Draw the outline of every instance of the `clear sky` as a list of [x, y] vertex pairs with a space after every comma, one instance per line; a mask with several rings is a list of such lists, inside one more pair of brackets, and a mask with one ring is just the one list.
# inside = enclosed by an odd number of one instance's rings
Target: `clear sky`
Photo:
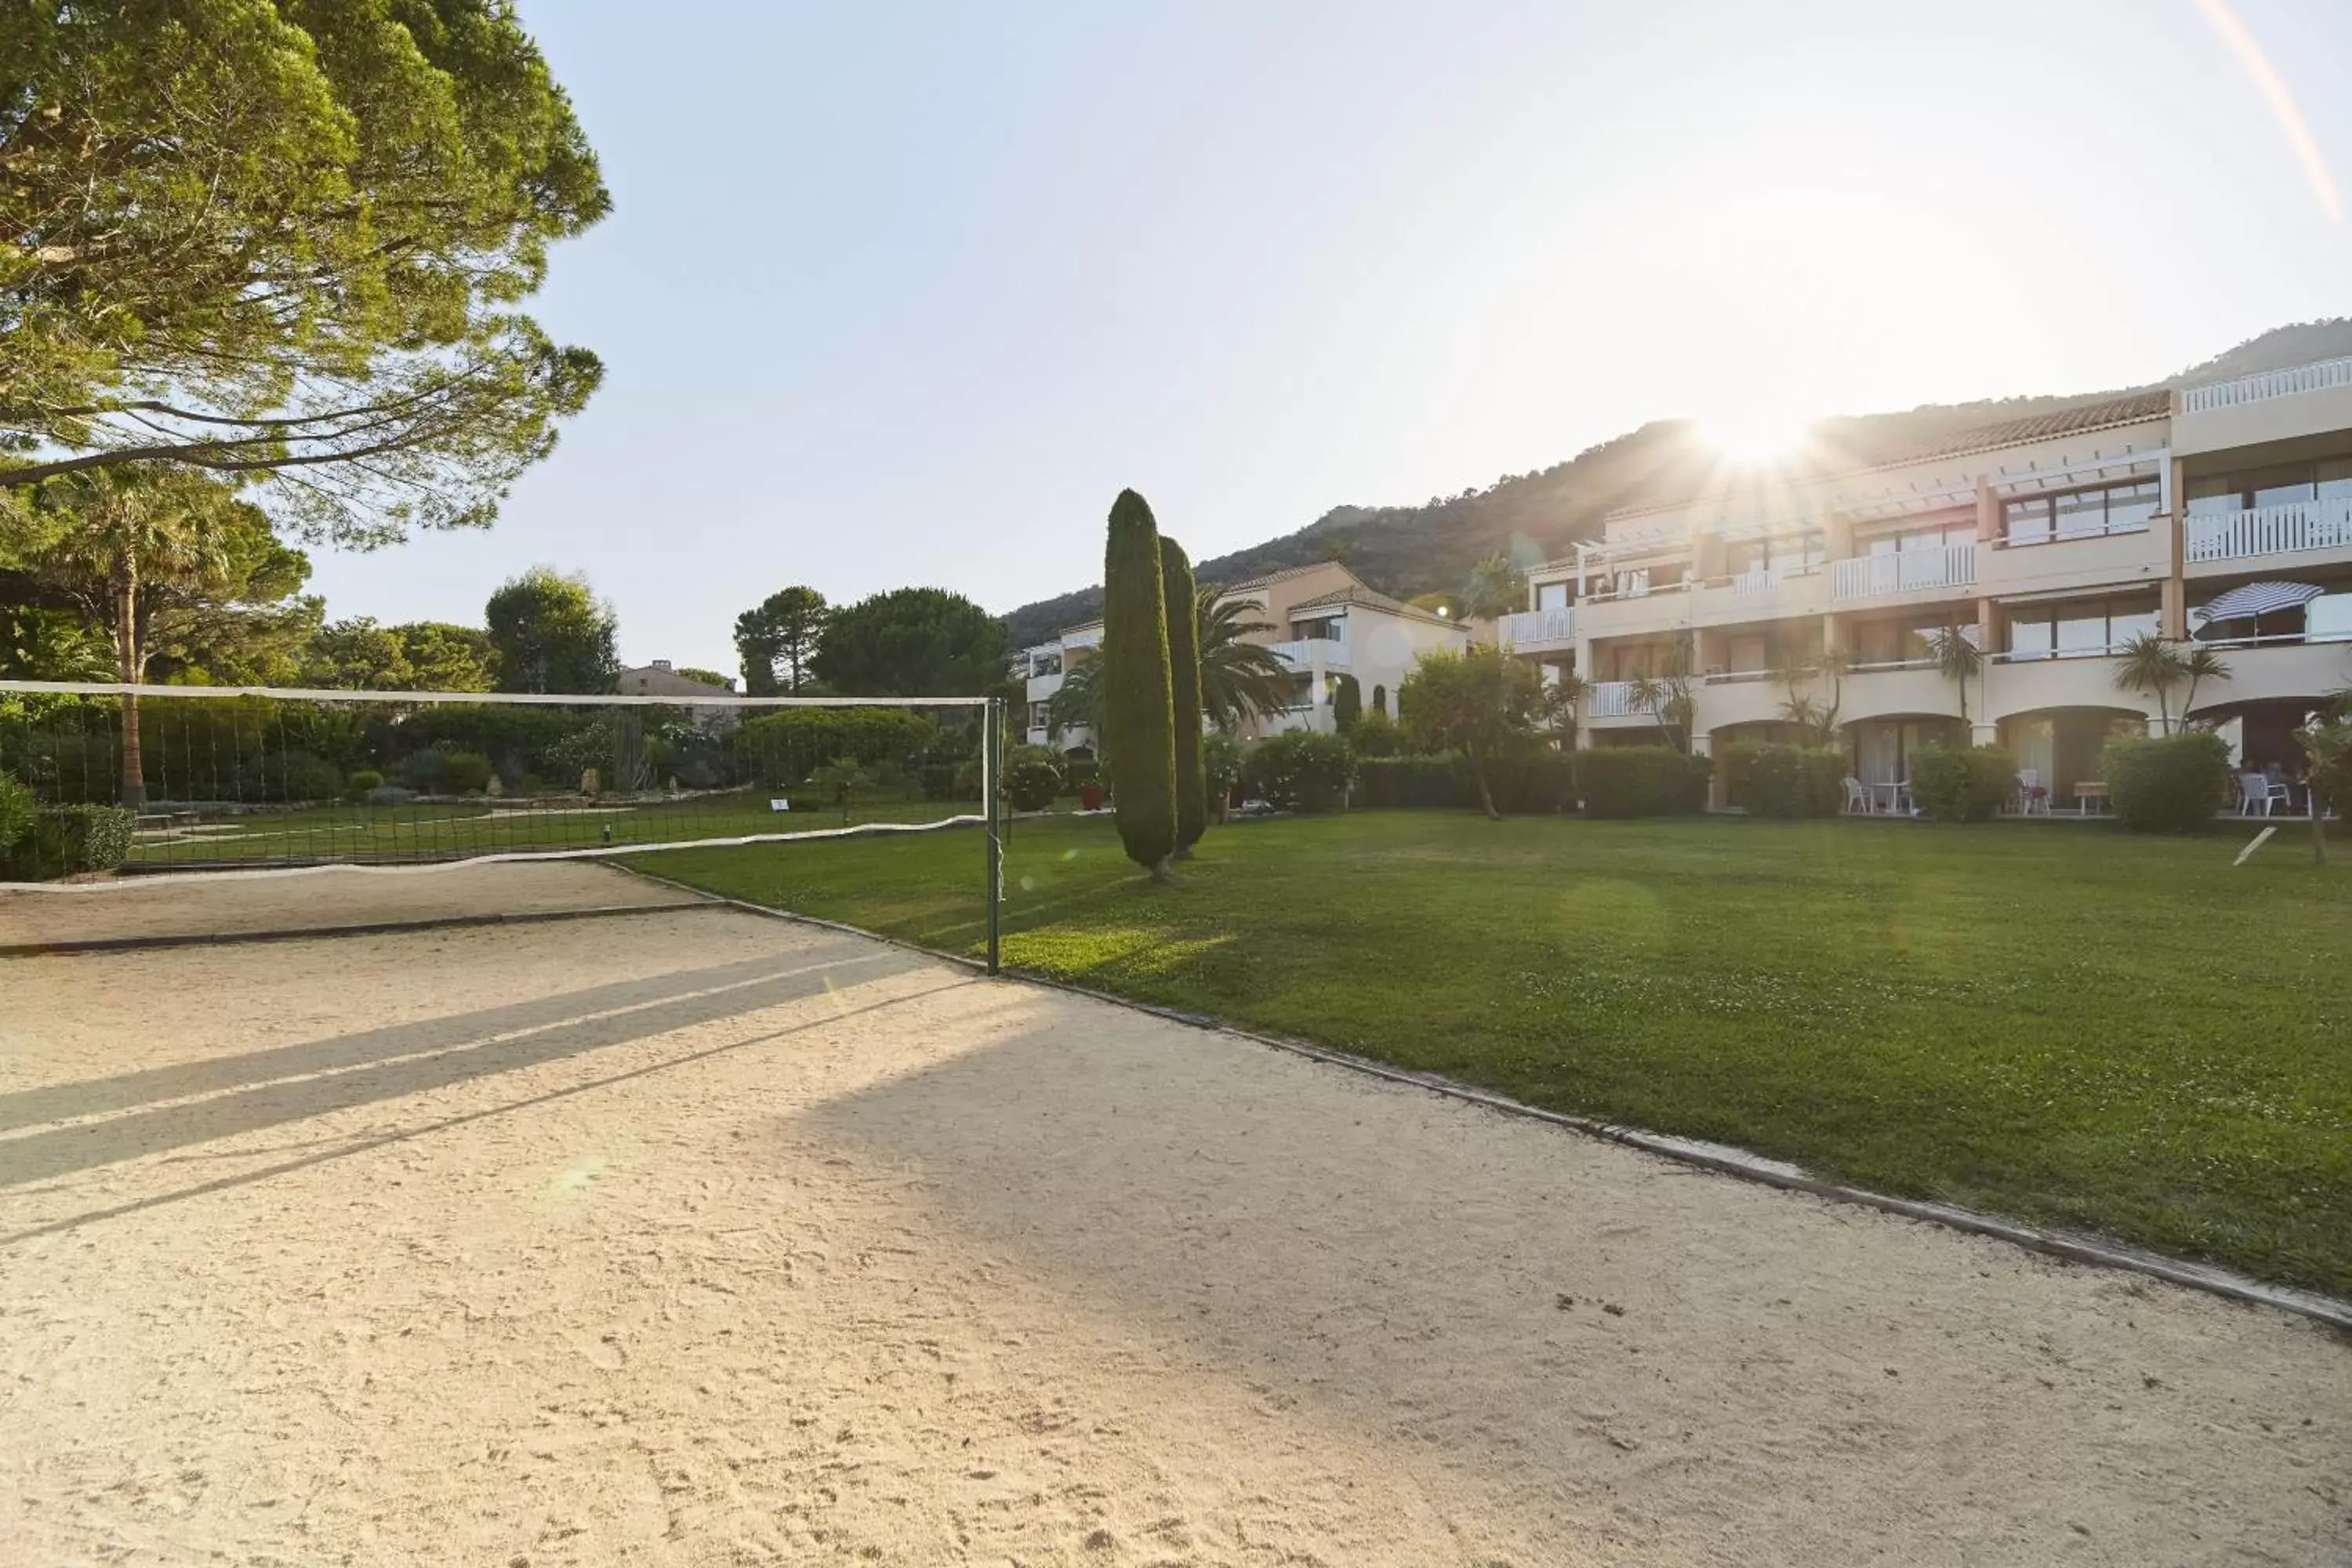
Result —
[[619, 606], [624, 656], [733, 668], [732, 616], [775, 587], [805, 581], [838, 601], [910, 583], [951, 586], [998, 610], [1097, 580], [1103, 516], [1119, 487], [1136, 486], [1198, 560], [1304, 526], [1335, 504], [1410, 503], [1553, 463], [1651, 418], [1853, 412], [2150, 381], [2286, 321], [2352, 313], [2352, 4], [2345, 0], [1187, 0], [1182, 4], [523, 0], [523, 13], [577, 103], [616, 201], [603, 226], [556, 251], [541, 319], [606, 359], [606, 385], [488, 533], [432, 537], [370, 556], [317, 554], [330, 615], [475, 621], [495, 584], [534, 563], [583, 570]]

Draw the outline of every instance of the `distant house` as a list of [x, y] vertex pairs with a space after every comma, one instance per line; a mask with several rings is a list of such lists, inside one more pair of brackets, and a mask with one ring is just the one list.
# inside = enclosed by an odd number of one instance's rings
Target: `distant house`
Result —
[[678, 673], [669, 659], [656, 659], [645, 667], [623, 669], [619, 674], [617, 690], [623, 695], [644, 696], [708, 697], [716, 692], [733, 693], [732, 680], [720, 689], [702, 680]]
[[[1421, 654], [1441, 648], [1459, 650], [1470, 640], [1468, 627], [1373, 591], [1340, 563], [1325, 562], [1270, 574], [1220, 587], [1220, 600], [1243, 602], [1264, 629], [1245, 639], [1270, 647], [1290, 678], [1287, 705], [1243, 726], [1244, 738], [1257, 738], [1292, 729], [1330, 732], [1337, 728], [1332, 699], [1339, 678], [1355, 679], [1365, 712], [1376, 708], [1392, 719], [1398, 712], [1396, 693]], [[1014, 658], [1014, 669], [1027, 679], [1027, 740], [1068, 748], [1091, 744], [1092, 737], [1081, 726], [1055, 736], [1050, 724], [1050, 700], [1069, 670], [1097, 653], [1103, 627], [1098, 620], [1064, 631], [1055, 641], [1027, 648]]]

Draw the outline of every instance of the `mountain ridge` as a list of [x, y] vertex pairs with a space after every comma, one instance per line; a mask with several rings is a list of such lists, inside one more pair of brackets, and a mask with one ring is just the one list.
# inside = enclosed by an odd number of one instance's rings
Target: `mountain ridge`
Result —
[[[1341, 559], [1373, 588], [1400, 597], [1459, 588], [1476, 562], [1498, 553], [1556, 560], [1577, 540], [1596, 537], [1602, 516], [1630, 506], [1672, 503], [1696, 492], [1718, 461], [1689, 420], [1657, 420], [1591, 447], [1561, 463], [1414, 506], [1337, 506], [1301, 529], [1196, 564], [1202, 582], [1225, 583], [1325, 559]], [[2011, 397], [1827, 418], [1815, 422], [1808, 444], [1819, 468], [1864, 468], [1892, 462], [1976, 429], [2194, 384], [2352, 354], [2352, 316], [2283, 325], [2154, 384], [2085, 393]], [[1028, 647], [1100, 615], [1101, 589], [1097, 584], [1024, 605], [1003, 616], [1013, 646]]]

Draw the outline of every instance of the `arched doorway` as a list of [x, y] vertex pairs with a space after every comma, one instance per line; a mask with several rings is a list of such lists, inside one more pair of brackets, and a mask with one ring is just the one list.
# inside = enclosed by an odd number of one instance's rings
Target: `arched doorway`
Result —
[[2108, 739], [2116, 735], [2146, 736], [2150, 725], [2147, 714], [2134, 709], [2083, 706], [2043, 709], [2008, 716], [1999, 721], [2000, 742], [2011, 754], [2021, 775], [2030, 774], [2056, 809], [2073, 809], [2105, 797], [2085, 788], [2104, 782], [2103, 752]]
[[1370, 700], [1370, 710], [1381, 714], [1385, 718], [1389, 717], [1384, 686], [1375, 685], [1371, 690]]

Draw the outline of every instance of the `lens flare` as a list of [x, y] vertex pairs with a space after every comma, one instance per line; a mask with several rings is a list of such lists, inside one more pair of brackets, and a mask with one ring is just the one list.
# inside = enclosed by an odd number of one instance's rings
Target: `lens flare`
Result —
[[2301, 164], [2321, 205], [2332, 222], [2341, 226], [2344, 220], [2340, 195], [2316, 140], [2290, 89], [2252, 33], [2224, 0], [2200, 0], [2200, 7], [2261, 94]]

